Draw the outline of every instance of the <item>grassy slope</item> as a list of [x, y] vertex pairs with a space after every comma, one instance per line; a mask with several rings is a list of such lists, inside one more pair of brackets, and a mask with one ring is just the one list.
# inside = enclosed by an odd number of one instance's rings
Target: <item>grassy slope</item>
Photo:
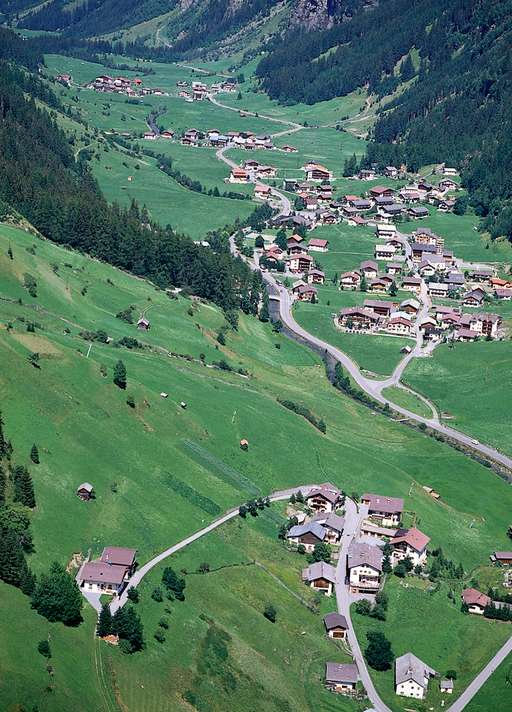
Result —
[[512, 657], [510, 654], [501, 665], [496, 670], [491, 677], [468, 704], [466, 708], [467, 712], [486, 712], [490, 709], [500, 712], [508, 710], [512, 704]]
[[414, 360], [407, 369], [404, 378], [407, 383], [434, 401], [439, 408], [453, 416], [449, 423], [508, 453], [512, 453], [512, 426], [509, 415], [509, 407], [511, 390], [510, 371], [510, 363], [512, 351], [510, 341], [490, 343], [484, 341], [471, 344], [456, 344], [453, 350], [444, 345], [436, 349], [432, 358], [428, 359]]
[[[458, 671], [454, 694], [450, 697], [450, 703], [464, 689], [474, 676], [491, 658], [498, 647], [497, 643], [504, 643], [510, 634], [509, 624], [486, 620], [478, 616], [464, 615], [460, 610], [459, 600], [453, 602], [448, 597], [449, 587], [444, 583], [436, 593], [428, 590], [428, 582], [410, 581], [404, 582], [392, 576], [384, 588], [389, 596], [389, 606], [386, 622], [380, 622], [354, 614], [354, 624], [359, 638], [364, 646], [367, 630], [381, 630], [391, 642], [393, 651], [396, 657], [410, 651], [443, 675], [450, 669]], [[372, 676], [385, 702], [395, 710], [417, 709], [416, 703], [408, 698], [399, 697], [394, 694], [394, 670], [384, 672], [372, 672]], [[430, 683], [428, 696], [426, 700], [428, 707], [440, 708], [441, 695], [438, 688], [438, 684], [435, 680]], [[453, 588], [457, 598], [460, 592], [461, 584]], [[427, 626], [426, 621], [435, 621], [435, 625]]]
[[432, 413], [431, 409], [417, 397], [413, 394], [398, 387], [393, 386], [385, 389], [381, 392], [384, 396], [392, 400], [392, 402], [399, 406], [406, 408], [424, 417], [431, 417]]
[[[111, 336], [136, 335], [153, 346], [193, 355], [204, 353], [208, 362], [221, 356], [212, 339], [223, 319], [216, 309], [203, 304], [189, 317], [189, 300], [172, 300], [143, 281], [5, 226], [0, 229], [1, 323], [13, 322], [13, 332], [0, 331], [2, 407], [18, 461], [27, 461], [31, 443], [38, 442], [42, 463], [32, 468], [38, 500], [33, 525], [37, 553], [31, 565], [38, 571], [55, 558], [66, 563], [74, 551], [99, 550], [106, 543], [137, 546], [141, 562], [209, 521], [211, 513], [169, 488], [169, 472], [224, 509], [234, 505], [258, 489], [265, 493], [274, 488], [310, 480], [332, 479], [349, 490], [369, 488], [407, 497], [407, 507], [417, 512], [423, 527], [454, 557], [472, 566], [485, 561], [489, 551], [506, 543], [504, 534], [510, 509], [510, 491], [503, 483], [482, 468], [444, 446], [371, 413], [337, 394], [326, 382], [322, 365], [307, 351], [271, 333], [269, 327], [243, 317], [238, 335], [229, 336], [223, 357], [246, 368], [254, 375], [249, 381], [161, 355], [155, 351], [131, 352], [96, 343], [86, 360], [87, 343], [77, 336], [78, 330], [104, 328]], [[276, 394], [302, 402], [327, 421], [327, 436], [323, 436], [303, 420], [276, 404]], [[152, 330], [142, 336], [132, 327], [114, 318], [115, 312], [135, 303], [137, 314], [148, 305]], [[133, 411], [125, 403], [126, 395], [110, 383], [111, 367], [120, 356], [128, 366], [129, 390], [138, 405]], [[137, 680], [137, 659], [119, 658], [116, 678], [123, 694], [130, 696], [128, 680]], [[77, 483], [91, 479], [99, 497], [88, 506], [73, 495]], [[76, 668], [65, 679], [67, 699], [78, 699], [82, 676]], [[20, 283], [25, 272], [33, 273], [38, 283], [38, 299], [30, 298]], [[433, 485], [443, 496], [444, 504], [434, 502], [410, 482]], [[262, 655], [256, 651], [234, 656], [238, 665], [254, 666]], [[42, 370], [33, 369], [25, 358], [33, 349], [42, 353]], [[27, 333], [19, 317], [37, 320], [44, 329]], [[237, 446], [240, 437], [249, 437], [250, 453], [242, 453]], [[229, 610], [216, 603], [213, 617], [225, 620]], [[10, 689], [2, 691], [7, 704], [20, 700]], [[38, 696], [39, 681], [34, 678], [26, 693]], [[144, 611], [144, 621], [151, 632], [155, 620]], [[24, 599], [19, 599], [19, 615], [28, 616]], [[108, 366], [109, 378], [100, 376], [101, 364]], [[13, 247], [14, 261], [6, 257], [8, 243]], [[162, 389], [171, 394], [166, 401], [158, 398]], [[182, 399], [189, 403], [186, 412], [177, 407]], [[24, 248], [36, 243], [35, 256]], [[150, 667], [148, 658], [141, 657], [141, 667]], [[270, 589], [262, 587], [262, 596], [269, 597]], [[23, 299], [22, 305], [4, 299]], [[119, 483], [115, 495], [109, 485]], [[204, 552], [197, 559], [214, 557]], [[291, 676], [288, 666], [282, 680]], [[66, 324], [72, 334], [62, 333]], [[58, 275], [50, 266], [58, 264]]]

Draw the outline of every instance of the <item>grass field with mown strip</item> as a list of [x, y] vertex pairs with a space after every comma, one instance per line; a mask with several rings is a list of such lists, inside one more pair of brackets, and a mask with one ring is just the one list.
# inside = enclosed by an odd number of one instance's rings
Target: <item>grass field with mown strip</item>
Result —
[[496, 712], [507, 712], [512, 705], [512, 655], [508, 655], [505, 659], [465, 708], [467, 712], [487, 712], [492, 709]]
[[[443, 676], [452, 668], [457, 672], [454, 692], [449, 698], [452, 703], [479, 671], [494, 655], [510, 634], [510, 624], [489, 620], [479, 616], [461, 613], [459, 596], [462, 584], [454, 585], [455, 602], [448, 598], [450, 586], [444, 582], [438, 589], [427, 581], [408, 578], [404, 580], [391, 575], [384, 589], [390, 598], [386, 621], [382, 622], [354, 613], [352, 618], [362, 649], [366, 647], [366, 632], [370, 630], [381, 630], [391, 642], [395, 658], [411, 651]], [[384, 672], [377, 672], [369, 668], [372, 678], [384, 701], [396, 712], [411, 709], [421, 709], [413, 699], [394, 695], [394, 669]], [[439, 690], [439, 680], [431, 679], [429, 686], [429, 692], [423, 704], [428, 708], [440, 709], [442, 696]], [[497, 707], [504, 712], [507, 707]]]
[[507, 453], [512, 453], [512, 424], [510, 416], [510, 400], [512, 396], [512, 380], [510, 369], [512, 354], [512, 343], [508, 340], [501, 342], [490, 342], [482, 341], [468, 344], [456, 343], [453, 348], [443, 345], [437, 348], [430, 359], [414, 359], [404, 372], [403, 381], [435, 403], [439, 410], [449, 414], [450, 418], [447, 423]]
[[382, 395], [391, 400], [394, 404], [407, 409], [424, 417], [429, 418], [433, 416], [432, 410], [419, 398], [412, 393], [395, 386], [394, 386], [383, 389]]
[[[218, 512], [237, 505], [257, 490], [263, 493], [302, 482], [331, 480], [349, 491], [372, 490], [406, 498], [406, 508], [416, 513], [419, 525], [453, 558], [469, 567], [483, 564], [493, 549], [506, 548], [506, 529], [512, 504], [510, 488], [484, 468], [442, 444], [371, 412], [334, 390], [326, 380], [323, 365], [310, 351], [273, 333], [268, 325], [242, 315], [238, 332], [228, 334], [224, 348], [214, 338], [224, 318], [217, 308], [182, 298], [173, 300], [146, 282], [10, 227], [0, 226], [0, 389], [6, 433], [13, 441], [16, 462], [29, 464], [29, 451], [35, 441], [42, 463], [31, 466], [38, 505], [32, 516], [35, 550], [29, 565], [38, 573], [54, 559], [66, 564], [74, 552], [98, 554], [105, 544], [137, 547], [141, 563], [211, 521]], [[292, 637], [263, 640], [256, 626], [239, 642], [236, 600], [250, 601], [258, 617], [261, 603], [273, 594], [263, 575], [250, 573], [247, 580], [235, 573], [228, 603], [227, 579], [208, 589], [189, 584], [190, 600], [196, 597], [199, 613], [211, 597], [207, 613], [226, 627], [233, 639], [232, 657], [237, 667], [261, 682], [266, 676], [261, 646], [272, 645], [273, 692], [281, 698], [293, 683], [298, 688], [322, 672], [318, 662], [300, 669], [301, 656], [289, 663], [279, 654]], [[157, 659], [160, 649], [156, 641], [142, 656], [115, 660], [115, 685], [136, 712], [143, 692], [136, 682], [146, 668], [170, 669]], [[70, 709], [101, 707], [101, 703], [81, 694], [85, 674], [77, 657], [75, 632], [62, 629], [64, 665], [61, 690]], [[25, 681], [23, 697], [12, 686], [2, 691], [0, 706], [38, 702], [42, 712], [54, 710], [41, 696], [39, 671]], [[88, 343], [79, 336], [79, 331], [103, 329], [113, 337], [134, 336], [148, 345], [143, 351], [94, 343], [87, 359]], [[207, 364], [222, 358], [250, 372], [249, 379], [165, 355], [164, 349], [197, 357], [204, 352]], [[328, 424], [326, 435], [276, 402], [277, 395], [305, 405]], [[136, 317], [148, 306], [152, 330], [144, 333], [114, 317], [132, 303]], [[169, 641], [183, 657], [195, 635], [193, 624], [183, 624], [184, 636], [169, 632]], [[173, 679], [159, 674], [158, 693], [147, 692], [147, 709], [159, 709]], [[112, 367], [120, 357], [127, 366], [128, 388], [125, 393], [112, 385]], [[228, 549], [205, 540], [199, 559], [221, 562]], [[75, 488], [83, 480], [94, 483], [97, 500], [84, 504], [75, 495]], [[33, 625], [40, 619], [19, 596], [12, 615]], [[297, 648], [297, 631], [311, 629], [296, 616], [292, 600], [289, 628]], [[22, 283], [25, 272], [36, 278], [38, 297], [30, 297]], [[156, 614], [143, 610], [143, 620], [151, 639]], [[434, 502], [420, 487], [427, 484], [441, 493], [442, 502]], [[41, 369], [34, 369], [26, 359], [34, 350], [41, 354]], [[276, 608], [288, 608], [283, 590], [275, 595]], [[77, 632], [92, 637], [92, 623], [89, 619]], [[11, 667], [17, 659], [8, 646], [3, 654]], [[290, 588], [297, 584], [294, 573], [282, 574]], [[242, 436], [250, 441], [248, 453], [238, 448]], [[7, 618], [1, 617], [0, 634], [6, 640]], [[190, 683], [190, 669], [185, 666], [179, 674]], [[274, 559], [271, 542], [261, 555]], [[126, 405], [127, 394], [134, 396], [136, 408]], [[38, 323], [34, 332], [27, 332], [27, 321]], [[304, 694], [317, 694], [309, 684]], [[11, 245], [13, 261], [5, 254]]]

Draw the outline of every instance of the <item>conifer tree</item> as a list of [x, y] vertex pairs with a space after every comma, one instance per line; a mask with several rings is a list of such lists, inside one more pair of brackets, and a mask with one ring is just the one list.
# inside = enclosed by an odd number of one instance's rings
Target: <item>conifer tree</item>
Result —
[[32, 597], [32, 607], [36, 609], [38, 613], [52, 622], [61, 621], [66, 625], [78, 625], [81, 621], [82, 597], [76, 582], [57, 561], [51, 565], [48, 575], [44, 573], [36, 584]]
[[30, 508], [34, 508], [36, 503], [32, 480], [31, 476], [28, 470], [25, 466], [19, 465], [14, 467], [13, 474], [14, 494], [13, 498], [15, 502], [19, 502], [24, 505]]
[[38, 449], [36, 444], [34, 443], [31, 449], [30, 456], [30, 458], [34, 464], [39, 464], [40, 462]]
[[113, 383], [121, 389], [126, 389], [127, 383], [127, 375], [126, 368], [123, 362], [120, 360], [115, 364], [114, 368]]
[[105, 602], [102, 607], [99, 618], [96, 630], [96, 636], [103, 637], [112, 633], [112, 617], [109, 603]]
[[19, 540], [19, 535], [13, 530], [6, 527], [0, 529], [0, 579], [6, 583], [19, 588], [26, 574], [27, 567], [22, 547]]

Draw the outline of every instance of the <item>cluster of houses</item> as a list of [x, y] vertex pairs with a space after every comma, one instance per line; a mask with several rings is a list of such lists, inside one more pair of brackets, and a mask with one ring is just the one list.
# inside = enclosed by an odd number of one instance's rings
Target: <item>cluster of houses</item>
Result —
[[[382, 544], [387, 541], [391, 547], [390, 562], [393, 566], [408, 558], [414, 567], [425, 565], [430, 538], [415, 527], [407, 528], [401, 527], [404, 505], [403, 499], [372, 493], [366, 493], [361, 496], [361, 504], [367, 507], [367, 519], [362, 523], [359, 540], [353, 540], [348, 548], [345, 583], [353, 594], [376, 594], [382, 584], [383, 562], [384, 558]], [[302, 512], [297, 512], [299, 523], [288, 530], [287, 537], [289, 543], [308, 552], [313, 551], [316, 545], [324, 542], [336, 546], [340, 544], [345, 525], [344, 517], [336, 513], [344, 502], [344, 496], [333, 484], [326, 483], [306, 493], [304, 500], [309, 516]], [[427, 691], [429, 678], [438, 674], [410, 652], [395, 660], [395, 694], [422, 700]], [[344, 664], [328, 662], [325, 669], [325, 683], [328, 689], [341, 694], [355, 695], [359, 678], [357, 666], [353, 663]], [[317, 592], [330, 596], [337, 584], [335, 567], [328, 563], [319, 560], [302, 570], [302, 581]], [[323, 620], [326, 634], [334, 640], [347, 640], [348, 628], [346, 617], [337, 613], [328, 613]], [[441, 691], [449, 693], [453, 691], [453, 681], [442, 680], [440, 684]]]
[[135, 570], [136, 564], [136, 550], [129, 548], [110, 546], [104, 548], [99, 559], [85, 562], [80, 569], [77, 576], [78, 585], [85, 593], [98, 593], [119, 596], [126, 587]]
[[148, 95], [163, 96], [168, 96], [168, 93], [159, 88], [143, 87], [143, 80], [139, 78], [132, 79], [120, 76], [116, 77], [112, 77], [107, 75], [99, 75], [86, 87], [102, 93], [110, 93], [123, 94], [132, 97], [139, 97]]
[[237, 85], [235, 80], [229, 78], [220, 82], [214, 83], [209, 86], [199, 81], [188, 82], [183, 80], [177, 82], [176, 85], [178, 89], [178, 96], [182, 98], [187, 102], [200, 101], [207, 99], [209, 95], [221, 93], [231, 93], [237, 91]]

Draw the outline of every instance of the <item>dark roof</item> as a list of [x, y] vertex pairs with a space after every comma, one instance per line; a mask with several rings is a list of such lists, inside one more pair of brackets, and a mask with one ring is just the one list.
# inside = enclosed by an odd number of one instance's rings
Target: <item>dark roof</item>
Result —
[[300, 525], [298, 525], [291, 527], [287, 534], [287, 538], [298, 538], [308, 533], [311, 533], [321, 541], [325, 538], [326, 532], [325, 528], [319, 523], [315, 521], [313, 521]]
[[335, 585], [336, 581], [336, 569], [331, 565], [322, 561], [320, 562], [316, 562], [302, 570], [302, 580], [310, 582], [322, 578], [323, 578]]
[[312, 497], [317, 496], [321, 496], [333, 504], [337, 503], [340, 497], [340, 493], [339, 490], [325, 487], [311, 489], [306, 496], [306, 500]]
[[92, 562], [85, 563], [81, 570], [80, 577], [81, 580], [89, 582], [104, 582], [118, 585], [123, 582], [126, 571], [126, 567], [122, 566], [115, 566], [99, 561], [90, 561]]
[[360, 542], [353, 541], [349, 548], [347, 557], [348, 559], [348, 568], [350, 569], [362, 565], [367, 565], [379, 571], [382, 571], [382, 566], [383, 554], [381, 549], [377, 546]]
[[325, 615], [323, 620], [326, 630], [331, 630], [339, 627], [345, 629], [349, 628], [345, 616], [338, 613], [333, 612]]
[[325, 676], [326, 682], [335, 683], [350, 683], [355, 684], [358, 680], [358, 670], [356, 664], [343, 664], [327, 662]]
[[389, 497], [370, 493], [364, 493], [361, 498], [363, 502], [365, 501], [369, 501], [369, 511], [381, 512], [394, 514], [395, 513], [402, 513], [404, 505], [404, 500], [400, 498]]

